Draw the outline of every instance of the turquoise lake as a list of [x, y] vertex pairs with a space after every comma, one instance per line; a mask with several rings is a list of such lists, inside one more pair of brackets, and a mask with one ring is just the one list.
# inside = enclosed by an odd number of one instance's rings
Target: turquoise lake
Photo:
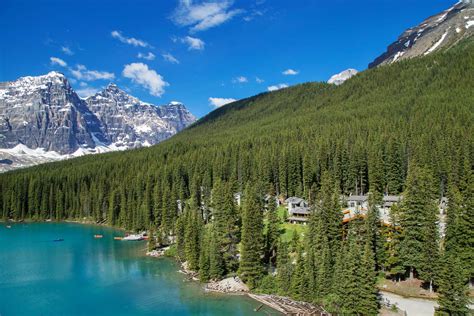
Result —
[[[113, 236], [122, 236], [122, 232], [107, 227], [66, 223], [34, 223], [12, 224], [10, 230], [5, 223], [0, 223], [0, 316], [17, 315], [260, 315], [277, 315], [274, 311], [265, 307], [258, 312], [253, 310], [261, 304], [247, 297], [206, 293], [200, 283], [187, 281], [184, 275], [178, 272], [178, 265], [171, 259], [148, 258], [143, 255], [147, 242], [130, 242], [113, 240]], [[103, 239], [95, 239], [93, 234], [103, 234]], [[61, 242], [54, 242], [55, 239], [65, 239]]]

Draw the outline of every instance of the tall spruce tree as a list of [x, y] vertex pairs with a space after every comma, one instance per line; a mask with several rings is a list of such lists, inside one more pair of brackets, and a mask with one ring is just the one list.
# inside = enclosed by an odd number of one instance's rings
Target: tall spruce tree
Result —
[[237, 246], [239, 242], [239, 235], [238, 216], [233, 195], [231, 183], [224, 183], [219, 180], [217, 180], [212, 191], [212, 213], [217, 246], [223, 258], [226, 272], [232, 272], [236, 271], [238, 267]]
[[300, 245], [297, 250], [296, 263], [293, 274], [292, 273], [290, 292], [292, 297], [297, 300], [307, 300], [309, 295], [308, 290], [308, 281], [305, 271], [306, 273], [305, 267], [306, 268], [305, 260], [303, 252], [303, 247]]
[[194, 270], [199, 270], [200, 239], [202, 234], [202, 225], [203, 227], [202, 217], [194, 198], [192, 198], [189, 203], [189, 209], [185, 215], [185, 227], [184, 231], [185, 245], [184, 244], [186, 258], [188, 265], [189, 269]]
[[199, 278], [201, 282], [207, 282], [210, 278], [210, 244], [211, 238], [210, 225], [207, 225], [203, 230], [201, 239], [201, 243], [199, 261]]
[[324, 234], [327, 236], [331, 252], [336, 252], [340, 244], [342, 236], [342, 221], [343, 217], [339, 200], [339, 193], [337, 189], [337, 186], [331, 173], [326, 171], [322, 174], [320, 191], [319, 195], [319, 203], [318, 201], [317, 209], [324, 223]]
[[266, 242], [266, 257], [269, 264], [276, 264], [276, 259], [277, 249], [280, 233], [280, 226], [281, 222], [278, 216], [275, 198], [271, 195], [268, 200], [267, 211], [267, 219]]
[[433, 178], [431, 172], [427, 169], [412, 163], [410, 167], [399, 217], [400, 225], [402, 230], [401, 235], [400, 252], [404, 265], [408, 270], [412, 279], [415, 273], [431, 286], [433, 282], [437, 259], [439, 234], [437, 221], [438, 209], [435, 200], [436, 198]]
[[279, 294], [284, 295], [288, 295], [290, 290], [291, 281], [293, 272], [293, 266], [289, 255], [288, 248], [288, 244], [280, 239], [278, 248], [277, 257], [277, 276], [276, 281]]
[[244, 203], [242, 217], [242, 231], [241, 254], [239, 273], [243, 281], [247, 283], [250, 288], [256, 287], [264, 272], [263, 259], [264, 255], [263, 224], [263, 197], [255, 185], [248, 185], [244, 194]]
[[441, 316], [455, 315], [458, 316], [469, 315], [469, 290], [467, 283], [466, 275], [464, 270], [465, 264], [455, 251], [446, 251], [441, 260], [439, 277], [438, 281], [439, 289], [438, 288], [439, 296], [438, 300], [439, 308], [435, 314]]

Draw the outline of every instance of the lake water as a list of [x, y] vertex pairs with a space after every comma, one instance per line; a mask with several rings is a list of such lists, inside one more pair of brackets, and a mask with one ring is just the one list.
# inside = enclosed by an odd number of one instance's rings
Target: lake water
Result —
[[[112, 237], [124, 234], [120, 231], [105, 227], [84, 225], [69, 223], [36, 223], [14, 224], [9, 230], [4, 223], [0, 223], [0, 316], [17, 315], [226, 315], [254, 315], [277, 314], [272, 310], [264, 307], [258, 313], [253, 310], [261, 304], [245, 296], [235, 296], [203, 292], [202, 286], [196, 282], [186, 281], [184, 275], [177, 272], [178, 266], [173, 260], [143, 257], [146, 242], [135, 242], [115, 241]], [[103, 239], [95, 239], [93, 234], [103, 234]], [[63, 238], [61, 243], [52, 240]]]

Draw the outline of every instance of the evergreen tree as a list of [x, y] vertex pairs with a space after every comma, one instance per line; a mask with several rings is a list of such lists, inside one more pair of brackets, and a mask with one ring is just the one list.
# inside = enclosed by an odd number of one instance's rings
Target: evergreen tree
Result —
[[436, 264], [438, 249], [438, 243], [439, 235], [437, 227], [437, 219], [438, 209], [435, 201], [434, 186], [432, 175], [427, 169], [412, 164], [409, 170], [404, 197], [400, 210], [399, 218], [400, 224], [402, 230], [401, 234], [400, 251], [404, 266], [410, 271], [410, 278], [413, 278], [415, 271], [425, 281], [432, 285]]
[[290, 291], [292, 297], [297, 300], [304, 300], [308, 298], [308, 286], [307, 279], [305, 271], [306, 266], [303, 253], [303, 249], [300, 245], [297, 250], [296, 265], [292, 274]]
[[337, 190], [337, 185], [334, 180], [332, 174], [327, 171], [325, 171], [322, 176], [321, 181], [321, 187], [319, 195], [320, 200], [317, 206], [317, 209], [324, 223], [324, 234], [327, 236], [331, 252], [335, 253], [339, 247], [342, 236], [342, 221], [343, 217], [339, 201], [339, 193]]
[[357, 301], [357, 310], [360, 315], [378, 315], [379, 308], [378, 304], [377, 289], [376, 284], [377, 282], [375, 266], [375, 263], [371, 241], [368, 238], [364, 248], [362, 259], [360, 263], [359, 274], [359, 298]]
[[264, 272], [263, 261], [264, 252], [263, 229], [263, 200], [260, 193], [255, 186], [248, 185], [245, 191], [242, 219], [242, 232], [241, 257], [239, 273], [243, 281], [247, 283], [250, 288], [256, 287]]
[[287, 295], [289, 294], [292, 277], [293, 271], [293, 266], [290, 259], [288, 251], [288, 244], [280, 240], [278, 248], [277, 259], [277, 280], [276, 280], [278, 291], [281, 295]]
[[401, 276], [403, 276], [406, 271], [401, 258], [400, 249], [401, 230], [399, 220], [399, 215], [400, 209], [399, 205], [392, 205], [390, 213], [390, 219], [391, 225], [387, 228], [386, 232], [384, 248], [385, 252], [385, 261], [384, 265], [385, 269], [389, 276], [390, 276], [398, 282], [400, 281]]
[[232, 187], [230, 183], [224, 183], [219, 180], [217, 180], [212, 191], [212, 210], [213, 220], [217, 241], [217, 247], [223, 258], [225, 266], [225, 270], [228, 272], [236, 271], [238, 267], [237, 246], [239, 239], [238, 217], [233, 195], [232, 191]]
[[266, 256], [268, 260], [269, 264], [276, 264], [276, 258], [278, 242], [280, 234], [280, 222], [277, 211], [276, 204], [274, 197], [270, 196], [268, 200], [267, 213], [267, 219], [268, 221], [266, 235]]
[[186, 212], [185, 216], [185, 227], [184, 231], [185, 243], [185, 253], [188, 266], [190, 270], [197, 270], [199, 267], [200, 239], [202, 234], [202, 222], [201, 213], [199, 212], [194, 198], [192, 198], [189, 204], [189, 211]]
[[221, 250], [217, 232], [216, 231], [214, 226], [212, 225], [210, 229], [210, 238], [208, 248], [209, 246], [209, 277], [212, 279], [219, 280], [224, 276], [225, 272], [225, 264], [223, 256]]
[[439, 308], [436, 313], [436, 315], [456, 315], [460, 316], [469, 314], [469, 290], [467, 284], [467, 280], [465, 276], [465, 271], [463, 271], [464, 265], [457, 253], [448, 251], [443, 256], [441, 262], [440, 276], [438, 281], [439, 285], [439, 296], [438, 300]]
[[207, 282], [210, 278], [210, 243], [211, 239], [210, 234], [210, 226], [208, 226], [203, 230], [201, 242], [199, 261], [199, 278], [201, 282]]
[[369, 204], [367, 213], [366, 224], [366, 229], [371, 246], [374, 257], [375, 266], [378, 270], [386, 260], [385, 255], [381, 233], [382, 227], [378, 206], [382, 204], [382, 196], [375, 191], [373, 193], [372, 190], [369, 194]]

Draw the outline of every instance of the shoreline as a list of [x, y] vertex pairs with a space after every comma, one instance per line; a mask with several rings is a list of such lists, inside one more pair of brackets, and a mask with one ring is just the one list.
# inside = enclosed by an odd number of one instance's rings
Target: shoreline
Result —
[[[284, 297], [271, 294], [261, 294], [253, 293], [249, 290], [243, 291], [241, 290], [233, 291], [231, 287], [225, 290], [219, 287], [219, 283], [234, 277], [227, 278], [219, 281], [213, 281], [206, 283], [201, 283], [197, 276], [197, 272], [188, 270], [184, 264], [173, 257], [169, 257], [164, 254], [167, 247], [150, 252], [146, 248], [140, 250], [144, 257], [156, 258], [159, 259], [164, 258], [172, 260], [180, 268], [177, 272], [184, 274], [187, 281], [196, 282], [202, 285], [203, 292], [225, 295], [232, 295], [247, 296], [257, 302], [261, 303], [270, 308], [278, 312], [285, 314], [293, 314], [330, 315], [322, 307], [313, 305], [309, 303], [296, 301], [287, 297]], [[18, 221], [10, 219], [0, 219], [0, 223], [7, 224], [48, 223], [70, 223], [82, 225], [86, 225], [111, 228], [119, 231], [126, 232], [126, 229], [119, 227], [111, 226], [105, 223], [98, 223], [93, 220], [87, 219], [69, 219], [57, 221], [55, 220], [37, 220], [29, 219]], [[390, 290], [378, 288], [381, 294], [385, 293], [395, 295], [407, 300], [418, 300], [433, 304], [436, 304], [436, 299], [424, 297], [412, 296], [406, 296]], [[159, 252], [159, 255], [152, 254]]]

